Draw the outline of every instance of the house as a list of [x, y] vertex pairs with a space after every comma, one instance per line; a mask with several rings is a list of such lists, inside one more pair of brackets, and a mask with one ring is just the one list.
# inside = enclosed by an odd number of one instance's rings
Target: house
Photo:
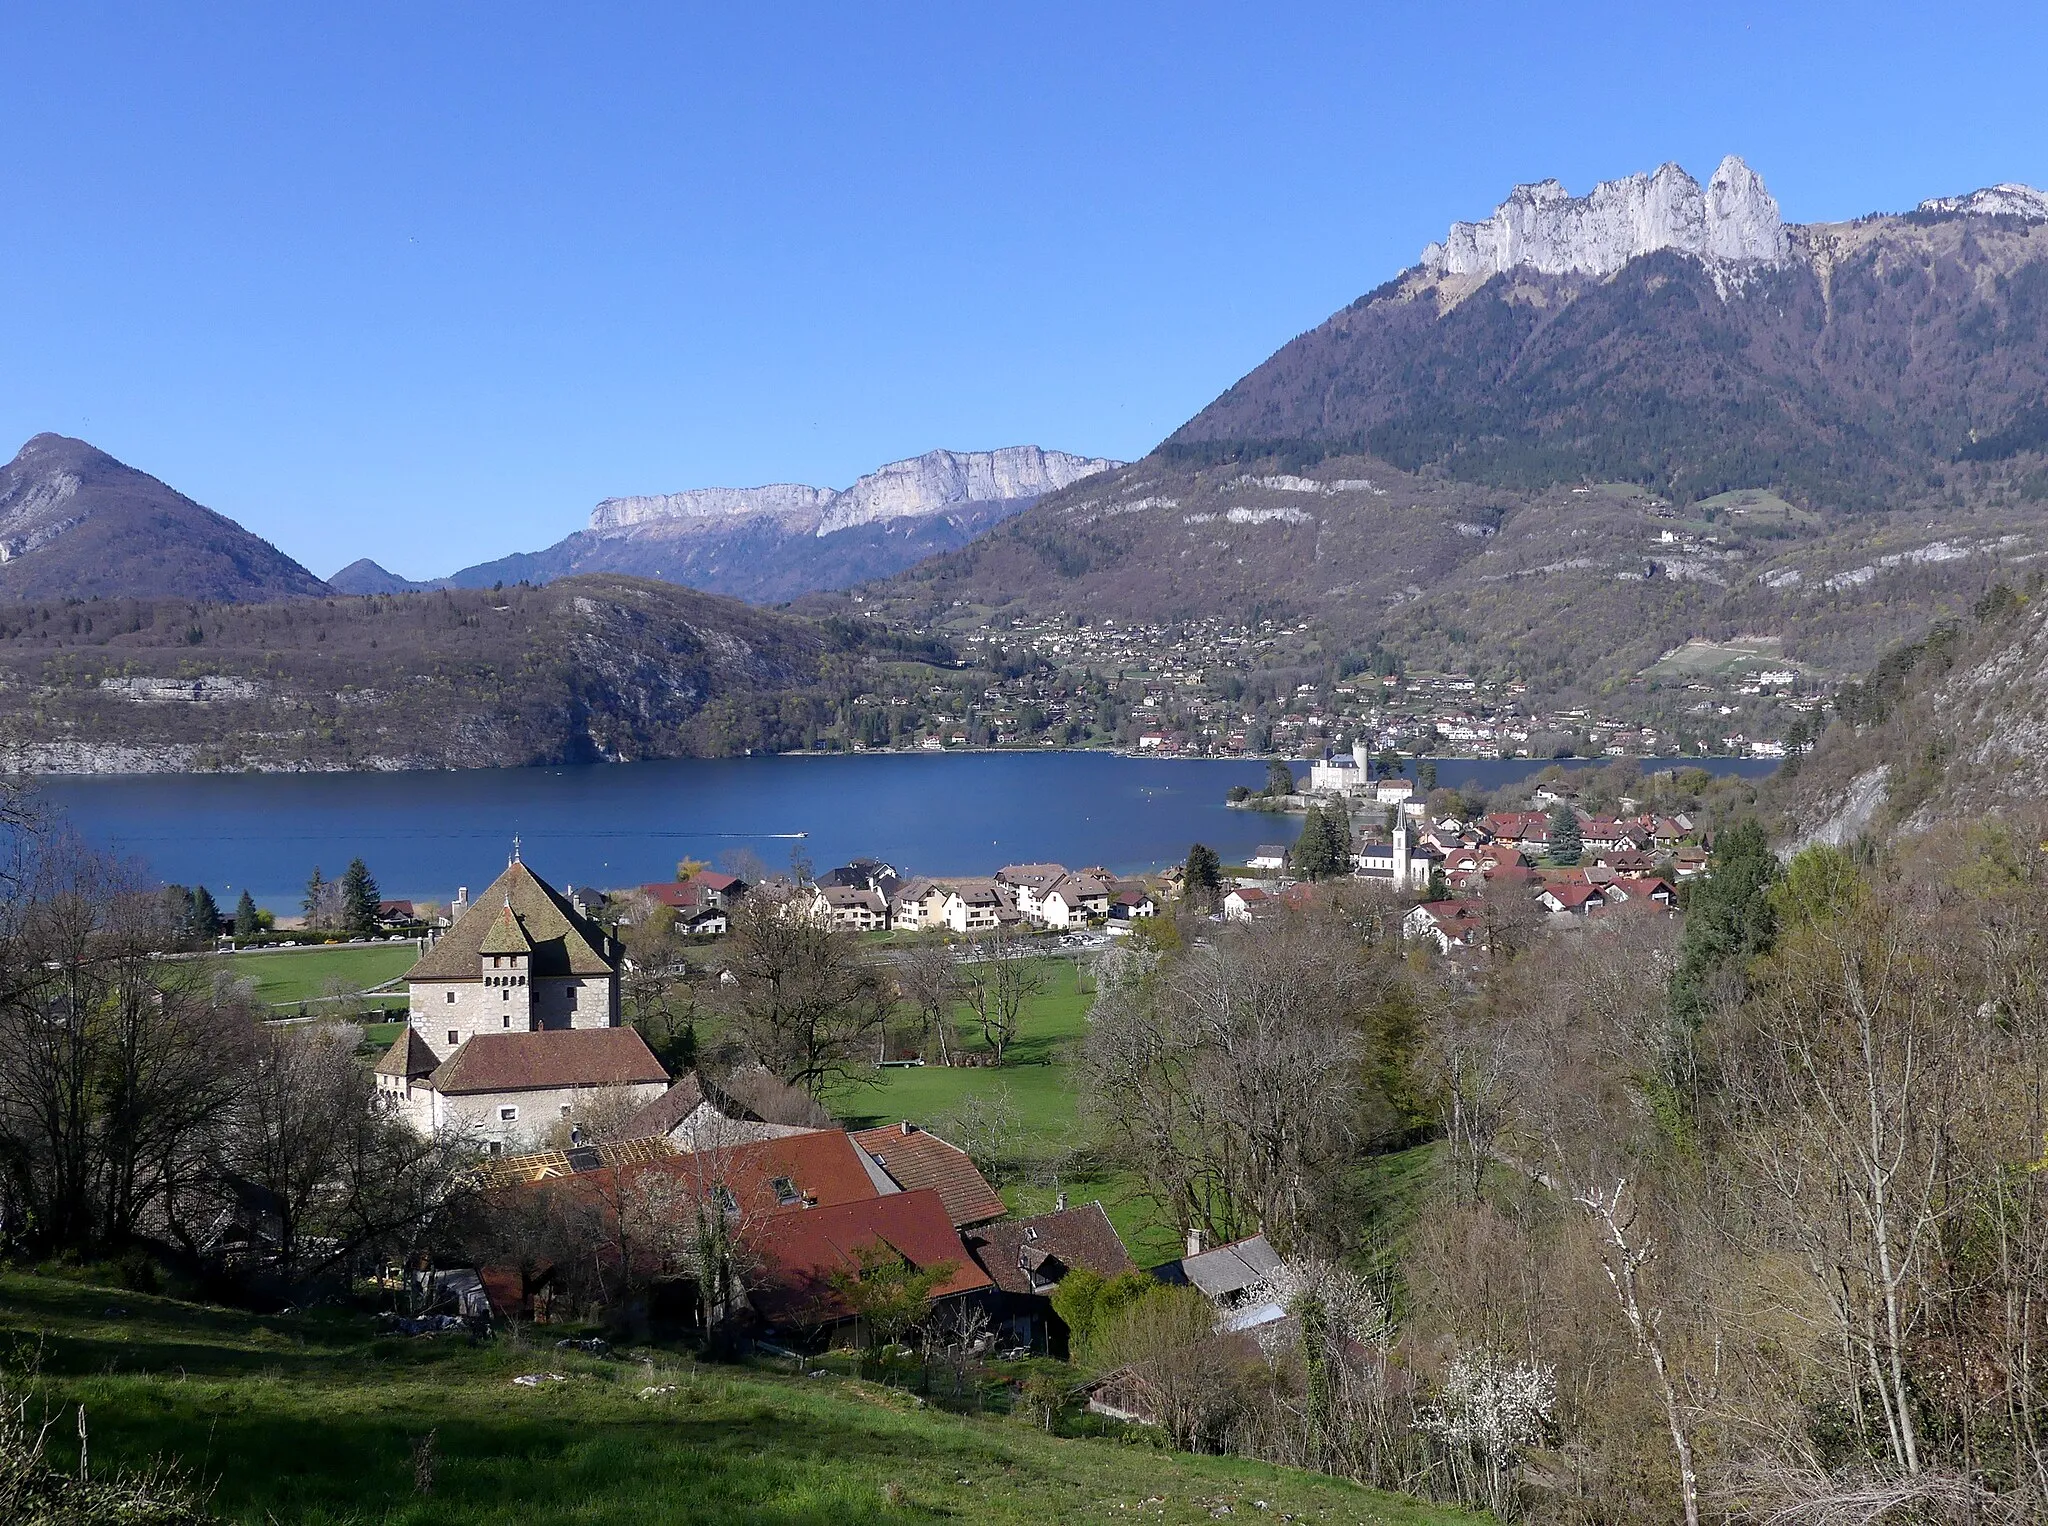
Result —
[[1040, 899], [1037, 920], [1047, 927], [1065, 929], [1107, 919], [1116, 882], [1105, 869], [1091, 868], [1067, 874], [1047, 889]]
[[928, 878], [920, 877], [904, 881], [889, 899], [889, 921], [892, 928], [903, 930], [922, 930], [940, 926], [948, 891], [945, 887]]
[[957, 933], [970, 934], [994, 930], [1000, 923], [1018, 919], [1014, 898], [1010, 889], [991, 880], [956, 880], [946, 887], [947, 893], [939, 915], [939, 923]]
[[1403, 936], [1413, 939], [1426, 939], [1435, 943], [1440, 953], [1449, 954], [1454, 948], [1482, 946], [1485, 936], [1485, 904], [1476, 898], [1423, 903], [1413, 908], [1402, 920]]
[[380, 902], [377, 918], [379, 927], [385, 929], [414, 926], [422, 920], [411, 900], [385, 900]]
[[629, 1121], [621, 1133], [624, 1138], [661, 1137], [683, 1151], [723, 1147], [836, 1127], [829, 1114], [804, 1092], [785, 1083], [757, 1063], [734, 1070], [715, 1081], [694, 1070], [685, 1074]]
[[1610, 849], [1597, 852], [1594, 859], [1595, 866], [1608, 870], [1618, 877], [1639, 877], [1650, 874], [1654, 870], [1655, 861], [1649, 853], [1636, 848]]
[[888, 906], [882, 895], [876, 890], [833, 885], [816, 888], [807, 911], [814, 920], [837, 929], [859, 932], [882, 930], [888, 926]]
[[1246, 1330], [1285, 1317], [1279, 1282], [1284, 1273], [1283, 1262], [1262, 1233], [1209, 1250], [1202, 1250], [1200, 1231], [1190, 1231], [1186, 1256], [1150, 1269], [1153, 1276], [1165, 1283], [1195, 1287], [1219, 1310], [1221, 1329]]
[[1383, 779], [1374, 782], [1372, 786], [1375, 800], [1382, 805], [1392, 804], [1405, 805], [1415, 793], [1415, 786], [1412, 781], [1404, 779]]
[[1017, 910], [1026, 917], [1038, 918], [1043, 895], [1053, 886], [1068, 876], [1068, 870], [1062, 865], [1050, 863], [1008, 864], [996, 871], [995, 882], [1008, 887], [1013, 893]]
[[1137, 1269], [1099, 1202], [1024, 1219], [988, 1224], [965, 1233], [963, 1242], [995, 1287], [990, 1311], [1000, 1346], [1023, 1347], [1062, 1359], [1069, 1355], [1069, 1331], [1051, 1306], [1051, 1294], [1070, 1271], [1088, 1270], [1108, 1279]]
[[1648, 842], [1648, 836], [1637, 826], [1608, 817], [1588, 817], [1581, 821], [1581, 838], [1584, 849], [1595, 853], [1620, 851], [1639, 848]]
[[491, 1154], [517, 1153], [540, 1147], [548, 1136], [590, 1110], [607, 1107], [638, 1110], [667, 1090], [669, 1075], [632, 1027], [563, 1029], [478, 1034], [459, 1045], [448, 1058], [426, 1069], [432, 1051], [410, 1026], [374, 1068], [377, 1096], [422, 1134], [455, 1133], [475, 1137]]
[[1549, 819], [1546, 813], [1539, 811], [1491, 813], [1483, 818], [1482, 827], [1491, 837], [1503, 842], [1525, 844], [1538, 853], [1548, 850]]
[[728, 909], [737, 901], [745, 896], [750, 887], [747, 882], [732, 874], [707, 869], [698, 871], [686, 883], [695, 888], [704, 906], [716, 909]]
[[907, 1121], [853, 1133], [850, 1137], [901, 1189], [908, 1191], [928, 1189], [938, 1192], [951, 1222], [960, 1229], [1002, 1217], [1008, 1210], [964, 1150]]
[[1158, 904], [1150, 894], [1142, 888], [1122, 891], [1111, 900], [1109, 915], [1113, 920], [1134, 920], [1153, 917], [1158, 914]]
[[563, 896], [517, 859], [436, 940], [408, 974], [409, 1025], [439, 1062], [475, 1036], [616, 1027], [620, 1019], [618, 967], [623, 952], [616, 938], [577, 912]]
[[1709, 855], [1706, 849], [1695, 847], [1678, 847], [1672, 855], [1674, 868], [1679, 879], [1684, 880], [1705, 872], [1709, 866]]
[[1583, 916], [1603, 908], [1608, 904], [1605, 892], [1597, 885], [1584, 881], [1553, 881], [1545, 883], [1535, 898], [1548, 910], [1556, 914]]
[[1660, 878], [1634, 878], [1614, 881], [1599, 888], [1609, 908], [1624, 903], [1650, 905], [1669, 910], [1675, 906], [1675, 893], [1670, 885]]
[[1255, 886], [1238, 886], [1222, 899], [1222, 915], [1227, 921], [1248, 922], [1268, 905], [1271, 899], [1267, 892]]
[[1284, 845], [1272, 844], [1260, 844], [1248, 861], [1248, 867], [1255, 871], [1279, 872], [1285, 868], [1287, 859], [1287, 851]]
[[845, 888], [875, 892], [885, 904], [902, 883], [902, 875], [892, 866], [877, 859], [859, 858], [819, 875], [816, 882], [820, 888]]

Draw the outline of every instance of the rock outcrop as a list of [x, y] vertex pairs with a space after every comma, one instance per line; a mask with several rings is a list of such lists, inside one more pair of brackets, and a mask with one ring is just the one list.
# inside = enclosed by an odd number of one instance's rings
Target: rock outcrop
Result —
[[812, 533], [822, 536], [850, 527], [884, 520], [936, 514], [962, 505], [1033, 499], [1120, 463], [1027, 445], [980, 452], [931, 451], [911, 459], [890, 463], [864, 476], [843, 492], [797, 484], [777, 484], [747, 489], [711, 488], [668, 494], [606, 499], [593, 511], [588, 529], [599, 534], [660, 521], [727, 520], [762, 514], [807, 522]]
[[1738, 156], [1725, 157], [1704, 189], [1678, 165], [1668, 162], [1655, 172], [1598, 183], [1587, 196], [1574, 198], [1554, 179], [1517, 187], [1485, 222], [1453, 224], [1445, 241], [1424, 248], [1421, 265], [1434, 275], [1490, 275], [1525, 266], [1546, 274], [1612, 274], [1635, 257], [1670, 248], [1718, 263], [1778, 263], [1787, 257], [1790, 242], [1778, 207], [1761, 180]]

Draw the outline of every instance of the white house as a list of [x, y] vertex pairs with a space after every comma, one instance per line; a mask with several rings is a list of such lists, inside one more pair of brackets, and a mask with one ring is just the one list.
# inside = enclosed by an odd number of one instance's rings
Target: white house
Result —
[[378, 1096], [422, 1133], [457, 1132], [477, 1139], [492, 1153], [520, 1153], [543, 1147], [550, 1136], [589, 1112], [642, 1109], [668, 1089], [668, 1075], [633, 1027], [482, 1033], [467, 1039], [450, 1057], [422, 1073], [430, 1054], [417, 1032], [409, 1027], [375, 1068]]
[[1258, 846], [1248, 861], [1248, 867], [1256, 871], [1280, 871], [1286, 866], [1286, 849], [1283, 845], [1271, 844], [1263, 844]]
[[880, 894], [874, 890], [832, 885], [815, 890], [808, 914], [815, 920], [838, 929], [865, 932], [887, 928], [889, 920], [888, 907]]

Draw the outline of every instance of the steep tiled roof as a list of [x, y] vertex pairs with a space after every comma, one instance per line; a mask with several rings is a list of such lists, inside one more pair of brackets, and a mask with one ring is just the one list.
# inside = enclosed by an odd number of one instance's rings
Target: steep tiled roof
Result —
[[965, 1233], [965, 1243], [998, 1288], [1007, 1293], [1028, 1294], [1038, 1290], [1045, 1277], [1034, 1278], [1034, 1272], [1051, 1271], [1054, 1260], [1062, 1270], [1088, 1269], [1107, 1277], [1135, 1269], [1133, 1262], [1099, 1202], [1027, 1219], [986, 1225]]
[[852, 1136], [904, 1190], [935, 1189], [940, 1195], [955, 1226], [979, 1224], [1001, 1217], [1006, 1211], [1004, 1204], [964, 1151], [915, 1126], [907, 1123], [862, 1130]]
[[532, 952], [532, 944], [519, 923], [516, 913], [507, 902], [501, 908], [479, 946], [479, 953], [483, 955], [526, 955]]
[[484, 943], [503, 915], [507, 900], [532, 948], [531, 972], [536, 976], [609, 975], [614, 970], [605, 953], [608, 941], [603, 931], [579, 915], [562, 896], [521, 862], [514, 862], [492, 883], [408, 973], [408, 980], [477, 980]]
[[377, 1074], [414, 1080], [432, 1073], [439, 1063], [418, 1032], [408, 1025], [380, 1059], [374, 1069]]
[[564, 1087], [668, 1082], [668, 1075], [635, 1028], [621, 1027], [528, 1032], [484, 1033], [470, 1038], [433, 1072], [432, 1085], [444, 1095], [477, 1094]]
[[826, 1323], [852, 1313], [831, 1285], [832, 1275], [857, 1270], [863, 1248], [873, 1247], [895, 1255], [922, 1271], [944, 1266], [951, 1270], [933, 1289], [934, 1299], [988, 1288], [992, 1281], [967, 1252], [936, 1191], [907, 1192], [843, 1205], [781, 1212], [746, 1227], [745, 1239], [761, 1265], [750, 1295], [755, 1306], [769, 1320], [784, 1323]]
[[692, 1113], [705, 1100], [703, 1086], [693, 1070], [676, 1079], [668, 1090], [632, 1117], [623, 1131], [627, 1138], [640, 1138], [665, 1136]]

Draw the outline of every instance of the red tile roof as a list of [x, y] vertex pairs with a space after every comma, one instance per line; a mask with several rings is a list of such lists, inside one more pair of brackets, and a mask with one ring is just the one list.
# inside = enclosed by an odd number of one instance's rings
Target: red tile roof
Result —
[[835, 1128], [708, 1150], [683, 1152], [621, 1169], [629, 1180], [642, 1172], [659, 1172], [674, 1178], [700, 1197], [724, 1186], [743, 1218], [795, 1208], [777, 1182], [787, 1182], [800, 1203], [810, 1207], [828, 1207], [875, 1198], [882, 1193], [848, 1134]]
[[744, 1238], [760, 1267], [749, 1291], [756, 1310], [774, 1323], [821, 1324], [848, 1317], [851, 1311], [831, 1285], [832, 1274], [857, 1270], [863, 1248], [877, 1248], [899, 1256], [917, 1270], [950, 1269], [931, 1295], [937, 1299], [987, 1288], [993, 1285], [962, 1242], [937, 1191], [918, 1190], [832, 1207], [784, 1211], [747, 1225]]
[[932, 1189], [940, 1193], [953, 1224], [962, 1227], [1000, 1218], [1006, 1211], [1005, 1205], [963, 1150], [911, 1124], [903, 1123], [860, 1131], [851, 1137], [905, 1190]]

